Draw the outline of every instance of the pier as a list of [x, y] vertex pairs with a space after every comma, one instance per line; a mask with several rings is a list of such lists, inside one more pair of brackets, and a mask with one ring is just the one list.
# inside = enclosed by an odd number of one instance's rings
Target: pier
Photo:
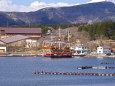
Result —
[[96, 66], [98, 67], [94, 66], [83, 66], [81, 67], [76, 68], [79, 69], [90, 69], [88, 68], [93, 69], [115, 69], [115, 67], [111, 67], [103, 66]]
[[36, 72], [33, 74], [37, 74], [46, 75], [46, 74], [53, 75], [84, 75], [97, 76], [115, 76], [115, 73], [76, 73], [72, 72], [74, 73], [70, 72]]
[[100, 64], [115, 64], [115, 63], [111, 63], [103, 62]]

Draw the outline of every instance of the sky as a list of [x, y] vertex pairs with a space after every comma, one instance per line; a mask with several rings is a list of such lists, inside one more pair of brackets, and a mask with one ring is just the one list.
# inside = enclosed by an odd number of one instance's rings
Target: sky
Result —
[[[43, 8], [50, 7], [57, 7], [70, 6], [84, 4], [88, 3], [92, 3], [97, 2], [106, 1], [106, 0], [4, 0], [0, 0], [0, 11], [15, 12], [25, 12], [36, 11]], [[114, 3], [115, 3], [115, 0], [107, 0], [108, 1], [110, 1]]]

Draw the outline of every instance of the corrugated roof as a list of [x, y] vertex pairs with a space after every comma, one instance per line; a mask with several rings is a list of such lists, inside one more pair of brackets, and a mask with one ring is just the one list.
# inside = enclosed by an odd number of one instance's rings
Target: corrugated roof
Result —
[[112, 48], [109, 46], [100, 46], [98, 47], [107, 48]]
[[18, 41], [25, 39], [28, 39], [29, 37], [21, 35], [17, 35], [9, 37], [8, 37], [1, 39], [0, 40], [1, 41], [5, 43], [10, 43]]
[[41, 28], [4, 28], [0, 27], [0, 30], [5, 30], [6, 35], [8, 33], [27, 33], [36, 34], [34, 33], [38, 34], [36, 33], [41, 33]]
[[104, 48], [112, 48], [109, 46], [101, 46]]

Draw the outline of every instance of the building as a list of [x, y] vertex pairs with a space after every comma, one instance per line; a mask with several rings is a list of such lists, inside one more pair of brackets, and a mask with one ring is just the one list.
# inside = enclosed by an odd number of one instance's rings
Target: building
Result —
[[72, 55], [77, 56], [83, 56], [87, 54], [87, 47], [82, 45], [78, 45], [80, 46], [73, 46], [70, 48], [76, 52]]
[[20, 51], [24, 51], [26, 49], [31, 49], [31, 50], [38, 47], [39, 46], [39, 42], [37, 42], [38, 38], [39, 37], [36, 38], [32, 37], [34, 38], [22, 35], [16, 35], [14, 36], [7, 37], [0, 39], [0, 44], [3, 45], [7, 47], [7, 51], [10, 52], [12, 51], [13, 52], [17, 51], [15, 52]]
[[100, 46], [98, 47], [97, 48], [97, 54], [110, 54], [111, 52], [111, 48], [108, 46]]
[[0, 46], [0, 53], [6, 52], [6, 46]]
[[3, 38], [12, 36], [17, 35], [24, 35], [30, 37], [41, 37], [42, 34], [41, 29], [42, 28], [4, 28], [0, 27], [0, 37]]
[[49, 35], [52, 33], [51, 29], [50, 31], [49, 29], [46, 34]]

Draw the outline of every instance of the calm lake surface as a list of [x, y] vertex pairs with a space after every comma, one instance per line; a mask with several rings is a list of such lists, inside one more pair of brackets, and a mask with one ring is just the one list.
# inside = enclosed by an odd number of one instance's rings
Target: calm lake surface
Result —
[[33, 73], [37, 71], [54, 72], [72, 72], [95, 73], [115, 73], [115, 69], [90, 69], [78, 70], [77, 67], [84, 66], [110, 66], [115, 67], [115, 64], [99, 64], [102, 62], [108, 62], [115, 63], [115, 59], [111, 58], [79, 58], [61, 59], [44, 59], [41, 57], [0, 57], [0, 86], [115, 86], [115, 76], [92, 76], [74, 75], [41, 75], [35, 74]]

